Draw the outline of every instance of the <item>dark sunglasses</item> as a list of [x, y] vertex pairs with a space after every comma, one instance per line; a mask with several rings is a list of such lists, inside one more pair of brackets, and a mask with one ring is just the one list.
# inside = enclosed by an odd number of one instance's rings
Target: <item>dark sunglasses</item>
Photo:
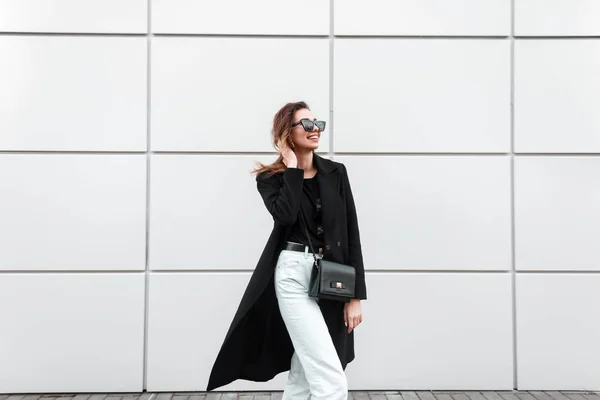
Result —
[[309, 132], [313, 132], [314, 130], [314, 126], [316, 125], [319, 130], [319, 131], [323, 132], [327, 123], [324, 121], [312, 121], [308, 119], [301, 119], [301, 120], [293, 124], [292, 127], [294, 127], [300, 124], [302, 125], [305, 131]]

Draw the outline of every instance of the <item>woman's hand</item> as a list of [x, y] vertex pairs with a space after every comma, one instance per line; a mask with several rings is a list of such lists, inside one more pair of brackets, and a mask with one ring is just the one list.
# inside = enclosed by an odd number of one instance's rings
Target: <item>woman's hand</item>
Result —
[[350, 302], [344, 304], [344, 320], [347, 326], [348, 330], [348, 334], [362, 322], [362, 313], [360, 299], [351, 299]]
[[280, 151], [283, 158], [283, 161], [286, 166], [290, 168], [297, 168], [297, 158], [295, 152], [286, 144], [288, 143], [283, 143], [280, 147], [281, 151]]

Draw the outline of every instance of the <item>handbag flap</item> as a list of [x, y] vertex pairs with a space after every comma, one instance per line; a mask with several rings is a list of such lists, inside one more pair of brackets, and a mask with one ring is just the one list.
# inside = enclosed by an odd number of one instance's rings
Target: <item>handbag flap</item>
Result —
[[320, 276], [320, 287], [322, 293], [331, 294], [345, 295], [354, 296], [355, 282], [356, 273], [354, 267], [325, 260], [320, 260], [321, 271]]

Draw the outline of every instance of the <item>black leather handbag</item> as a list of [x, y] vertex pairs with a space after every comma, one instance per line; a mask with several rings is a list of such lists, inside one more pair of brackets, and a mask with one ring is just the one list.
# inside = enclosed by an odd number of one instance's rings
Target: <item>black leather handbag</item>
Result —
[[314, 298], [331, 300], [343, 302], [348, 302], [355, 296], [355, 286], [356, 272], [354, 267], [347, 265], [321, 259], [316, 256], [308, 231], [306, 220], [301, 209], [300, 211], [301, 217], [303, 221], [306, 235], [314, 258], [314, 262], [310, 278], [308, 296]]

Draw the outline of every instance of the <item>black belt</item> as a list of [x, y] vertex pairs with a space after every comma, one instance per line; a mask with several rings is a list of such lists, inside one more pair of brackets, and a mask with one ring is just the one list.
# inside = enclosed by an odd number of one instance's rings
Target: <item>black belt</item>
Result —
[[[297, 251], [298, 252], [304, 253], [308, 251], [312, 258], [312, 252], [304, 245], [299, 243], [291, 242], [286, 241], [283, 250]], [[316, 254], [317, 259], [321, 259], [323, 258], [322, 254], [318, 253], [320, 254]]]
[[293, 242], [290, 242], [286, 241], [284, 246], [283, 249], [283, 250], [287, 250], [296, 251], [304, 253], [306, 248], [306, 246], [302, 244]]

